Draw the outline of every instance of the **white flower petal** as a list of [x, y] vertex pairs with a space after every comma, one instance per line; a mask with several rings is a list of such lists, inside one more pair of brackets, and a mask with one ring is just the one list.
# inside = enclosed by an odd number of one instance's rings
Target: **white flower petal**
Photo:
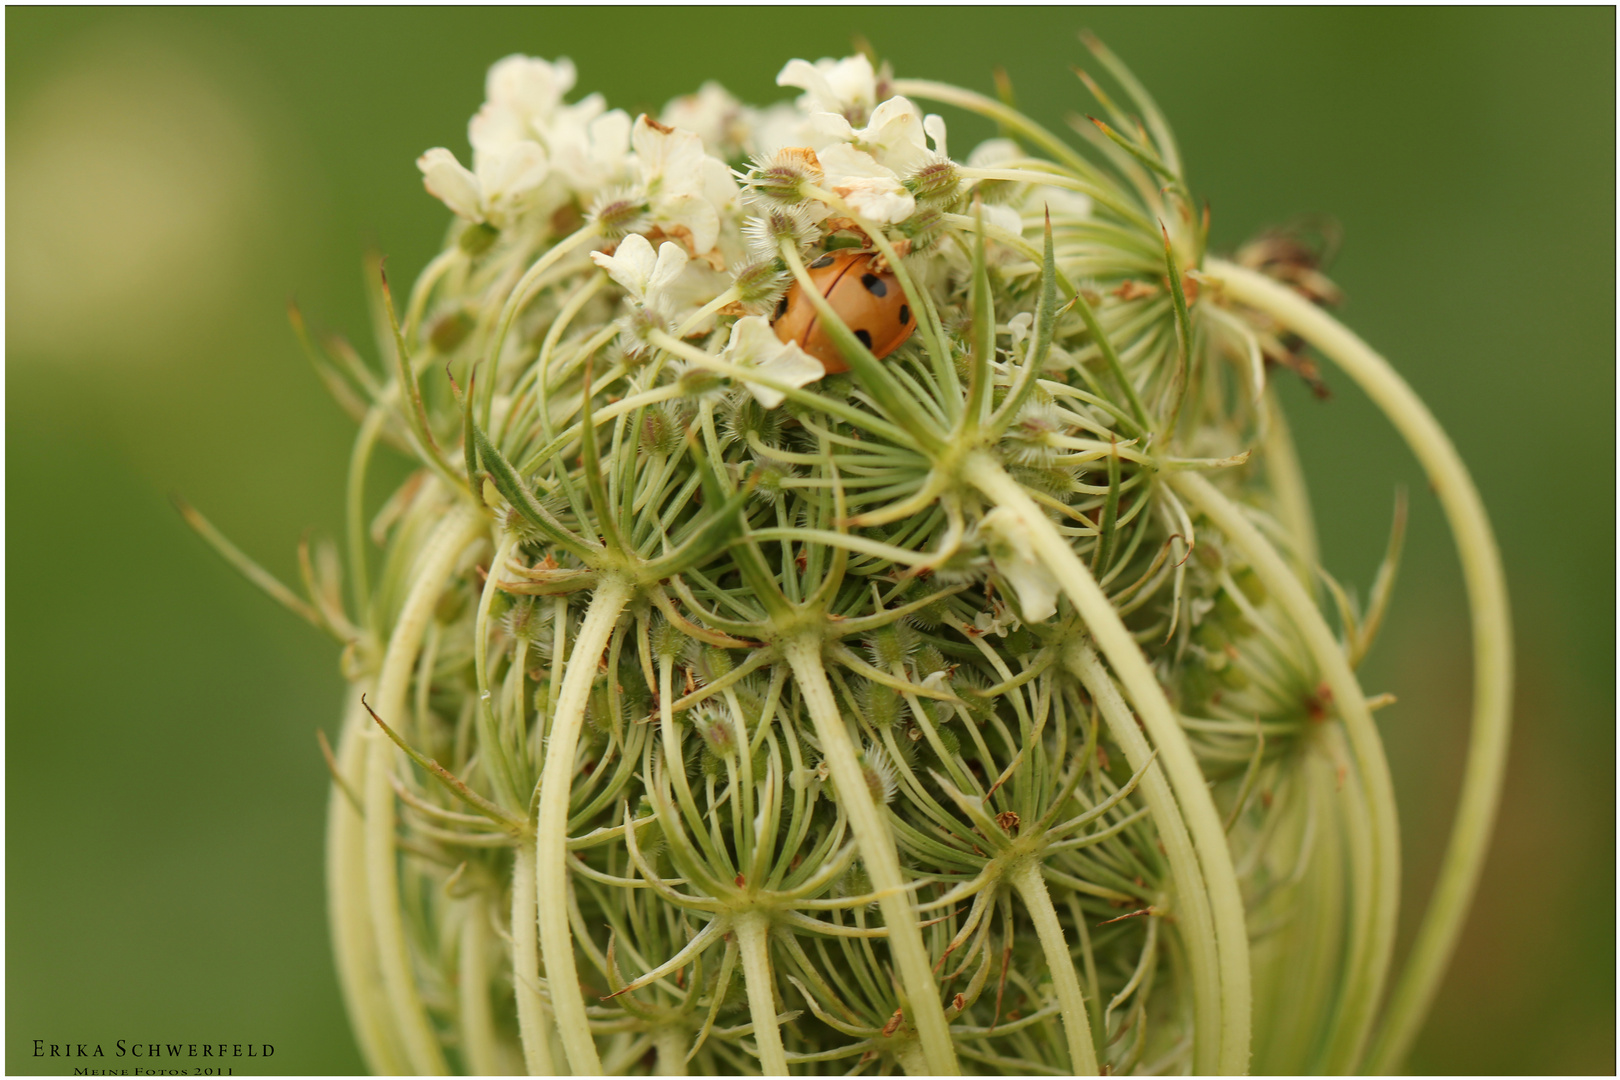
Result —
[[547, 173], [547, 159], [543, 149], [538, 143], [521, 139], [500, 152], [475, 154], [475, 171], [486, 200], [493, 202], [502, 197], [519, 195], [539, 186], [545, 180]]
[[1028, 337], [1033, 323], [1033, 315], [1028, 312], [1021, 312], [1009, 319], [1009, 327], [1013, 343], [1015, 347]]
[[700, 137], [708, 153], [721, 157], [732, 157], [738, 153], [747, 128], [747, 112], [738, 100], [716, 82], [711, 80], [704, 83], [697, 93], [674, 99], [665, 106], [660, 120], [666, 125], [691, 131]]
[[876, 99], [876, 75], [866, 56], [858, 55], [838, 60], [824, 58], [812, 65], [802, 60], [791, 60], [777, 77], [778, 86], [793, 86], [805, 90], [808, 99], [804, 104], [811, 108], [841, 114], [855, 122], [862, 122], [871, 111]]
[[898, 175], [881, 164], [870, 154], [844, 143], [840, 143], [821, 151], [817, 155], [828, 183], [850, 177], [889, 178], [898, 182]]
[[1017, 210], [1009, 206], [998, 204], [990, 204], [983, 207], [983, 211], [986, 224], [1017, 236], [1022, 236], [1022, 219]]
[[486, 75], [486, 98], [488, 102], [533, 116], [544, 117], [554, 110], [566, 93], [573, 88], [577, 77], [575, 66], [569, 58], [560, 58], [554, 62], [515, 53], [496, 62]]
[[907, 220], [915, 210], [915, 201], [893, 172], [880, 164], [870, 155], [844, 143], [829, 148], [819, 155], [825, 174], [826, 184], [847, 201], [857, 214], [877, 223], [892, 224]]
[[1035, 556], [1027, 528], [1015, 512], [1005, 507], [996, 507], [980, 520], [979, 527], [995, 567], [1016, 593], [1026, 622], [1041, 622], [1055, 614], [1059, 588], [1053, 575]]
[[[803, 351], [796, 343], [790, 342], [782, 345], [776, 357], [759, 366], [757, 370], [761, 375], [778, 383], [798, 388], [820, 379], [825, 375], [825, 369], [822, 363]], [[763, 407], [773, 410], [785, 400], [785, 395], [778, 390], [750, 381], [747, 385], [748, 390]]]
[[680, 195], [700, 192], [703, 185], [703, 162], [706, 156], [701, 139], [695, 133], [667, 127], [642, 114], [632, 128], [631, 139], [645, 183], [656, 194]]
[[934, 153], [942, 159], [948, 159], [948, 155], [946, 139], [946, 127], [943, 118], [937, 114], [929, 114], [924, 117], [923, 126], [925, 132], [932, 141]]
[[[800, 387], [824, 377], [825, 370], [821, 362], [808, 355], [794, 342], [784, 343], [778, 340], [767, 319], [760, 316], [747, 316], [734, 323], [729, 342], [722, 354], [724, 359], [738, 366], [757, 370], [760, 375], [780, 384]], [[780, 405], [786, 397], [781, 391], [749, 380], [746, 388], [764, 408], [771, 409]]]
[[452, 153], [444, 148], [432, 148], [418, 158], [417, 165], [423, 174], [425, 188], [459, 216], [475, 222], [483, 220], [481, 189], [477, 178], [457, 161]]
[[655, 264], [648, 278], [645, 291], [649, 305], [655, 305], [659, 294], [669, 289], [685, 268], [689, 260], [688, 255], [678, 243], [664, 242], [659, 246]]
[[713, 157], [706, 157], [703, 162], [704, 172], [703, 196], [722, 215], [734, 214], [738, 207], [740, 192], [735, 176], [725, 162]]
[[638, 302], [644, 299], [649, 279], [653, 273], [657, 257], [646, 237], [633, 233], [622, 240], [612, 256], [602, 252], [592, 252], [591, 257], [596, 264], [602, 268]]
[[747, 316], [734, 322], [728, 343], [721, 355], [730, 362], [744, 366], [751, 366], [764, 362], [779, 348], [781, 344], [768, 320], [761, 316]]
[[653, 220], [668, 233], [679, 236], [684, 232], [689, 241], [692, 253], [701, 257], [713, 249], [719, 233], [719, 214], [706, 198], [695, 194], [684, 194], [676, 197], [658, 199], [653, 208]]
[[841, 114], [824, 111], [815, 111], [801, 121], [804, 143], [812, 149], [818, 150], [853, 141], [856, 137], [856, 131]]
[[1025, 152], [1013, 140], [1002, 138], [992, 138], [979, 144], [970, 154], [967, 162], [969, 166], [977, 168], [993, 168], [1005, 162], [1025, 156]]
[[841, 111], [838, 99], [824, 74], [813, 65], [802, 59], [793, 59], [787, 63], [777, 77], [776, 82], [777, 86], [794, 87], [804, 90], [816, 107], [826, 111], [837, 112]]

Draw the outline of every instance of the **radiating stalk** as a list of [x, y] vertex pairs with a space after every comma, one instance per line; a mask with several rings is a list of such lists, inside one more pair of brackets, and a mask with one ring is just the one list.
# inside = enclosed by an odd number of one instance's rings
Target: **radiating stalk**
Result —
[[1053, 978], [1070, 1054], [1070, 1067], [1076, 1075], [1098, 1075], [1098, 1065], [1085, 1004], [1072, 956], [1045, 884], [1038, 861], [1030, 858], [1010, 874], [1010, 880], [1022, 899], [1033, 921], [1046, 958], [1048, 969]]
[[497, 1075], [504, 1072], [490, 1001], [490, 976], [488, 960], [489, 916], [484, 895], [476, 892], [464, 905], [462, 931], [459, 944], [458, 982], [457, 991], [459, 1010], [458, 1023], [467, 1067], [473, 1075]]
[[845, 810], [875, 891], [881, 893], [880, 906], [888, 932], [889, 946], [907, 998], [908, 1017], [917, 1030], [930, 1073], [956, 1075], [959, 1068], [928, 957], [900, 868], [894, 838], [870, 794], [854, 746], [825, 674], [818, 639], [804, 636], [784, 644], [783, 650], [812, 719], [843, 809]]
[[1387, 415], [1420, 461], [1439, 499], [1456, 541], [1473, 617], [1474, 667], [1474, 709], [1471, 738], [1455, 824], [1430, 903], [1365, 1065], [1369, 1071], [1386, 1072], [1399, 1068], [1428, 1011], [1455, 946], [1480, 875], [1499, 800], [1510, 734], [1513, 672], [1511, 626], [1504, 571], [1483, 503], [1457, 452], [1429, 410], [1387, 361], [1334, 319], [1287, 288], [1259, 274], [1220, 260], [1209, 260], [1205, 274], [1232, 299], [1268, 313], [1344, 369]]
[[658, 1075], [669, 1076], [687, 1076], [686, 1060], [689, 1040], [684, 1029], [670, 1024], [659, 1028], [654, 1032], [655, 1064]]
[[536, 897], [535, 853], [533, 845], [521, 842], [516, 846], [513, 871], [511, 929], [515, 1000], [519, 1032], [527, 1071], [532, 1075], [546, 1076], [555, 1074], [550, 1045], [551, 1024], [539, 991], [539, 951]]
[[[370, 741], [364, 786], [365, 824], [365, 861], [370, 913], [384, 989], [403, 1044], [410, 1070], [419, 1074], [442, 1074], [447, 1064], [417, 987], [400, 909], [395, 824], [395, 796], [391, 778], [403, 752], [375, 728], [367, 736]], [[390, 635], [379, 678], [375, 711], [386, 720], [405, 717], [408, 690], [425, 630], [456, 563], [487, 526], [482, 514], [459, 502], [438, 525], [415, 564], [415, 578]]]
[[963, 476], [996, 504], [1012, 512], [1024, 527], [1035, 552], [1072, 601], [1115, 672], [1157, 748], [1195, 845], [1211, 902], [1221, 975], [1222, 1029], [1219, 1072], [1246, 1073], [1249, 1061], [1252, 1002], [1245, 911], [1224, 829], [1200, 767], [1164, 693], [1141, 650], [1088, 569], [1028, 494], [991, 458], [977, 454], [963, 463]]
[[1399, 836], [1392, 785], [1382, 743], [1345, 652], [1291, 568], [1239, 509], [1207, 480], [1194, 472], [1172, 473], [1167, 481], [1214, 524], [1243, 556], [1267, 590], [1293, 622], [1328, 687], [1356, 759], [1356, 771], [1371, 821], [1373, 880], [1371, 910], [1365, 914], [1365, 930], [1353, 931], [1353, 939], [1365, 943], [1351, 959], [1352, 971], [1327, 1048], [1326, 1067], [1332, 1071], [1357, 1072], [1388, 972], [1394, 943], [1399, 893]]
[[633, 591], [629, 582], [608, 575], [596, 590], [568, 660], [546, 750], [541, 783], [536, 842], [536, 891], [540, 941], [545, 959], [552, 1006], [569, 1066], [576, 1075], [599, 1075], [603, 1071], [588, 1022], [585, 1003], [579, 984], [568, 917], [567, 821], [574, 760], [588, 697], [611, 632]]
[[739, 945], [747, 994], [761, 1069], [764, 1075], [788, 1075], [788, 1068], [778, 1023], [768, 949], [769, 923], [765, 916], [755, 911], [738, 917], [733, 926]]
[[[406, 1061], [383, 988], [374, 937], [369, 923], [363, 818], [344, 790], [334, 781], [329, 798], [327, 842], [328, 913], [339, 980], [348, 1013], [368, 1067], [376, 1075], [391, 1075], [405, 1071]], [[359, 701], [369, 688], [351, 686], [352, 698], [335, 755], [339, 773], [355, 791], [362, 785], [372, 722]]]
[[1287, 421], [1272, 389], [1268, 387], [1260, 407], [1266, 410], [1267, 429], [1262, 452], [1267, 476], [1277, 500], [1277, 517], [1292, 540], [1293, 548], [1289, 561], [1307, 589], [1313, 589], [1316, 583], [1315, 570], [1318, 548], [1315, 526], [1303, 472]]
[[[1219, 958], [1210, 901], [1193, 845], [1168, 781], [1156, 760], [1143, 776], [1139, 786], [1159, 834], [1170, 870], [1179, 928], [1187, 950], [1194, 1001], [1194, 1074], [1211, 1074], [1218, 1070], [1222, 1027]], [[1107, 669], [1089, 645], [1079, 640], [1067, 644], [1064, 662], [1086, 688], [1098, 708], [1111, 736], [1122, 747], [1132, 771], [1140, 771], [1150, 763], [1152, 750]]]

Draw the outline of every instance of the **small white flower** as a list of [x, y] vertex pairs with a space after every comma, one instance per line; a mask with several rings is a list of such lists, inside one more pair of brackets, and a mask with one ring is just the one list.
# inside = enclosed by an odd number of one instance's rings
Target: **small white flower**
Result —
[[908, 174], [932, 160], [925, 138], [924, 117], [916, 106], [903, 97], [894, 97], [880, 104], [865, 127], [856, 130], [842, 115], [826, 112], [813, 113], [809, 119], [813, 147], [819, 150], [840, 143], [851, 143], [857, 149], [868, 153], [881, 164], [900, 175]]
[[552, 117], [547, 133], [553, 168], [571, 192], [588, 204], [592, 196], [612, 186], [624, 183], [628, 178], [628, 155], [632, 120], [623, 110], [601, 111], [599, 97], [594, 96], [559, 111]]
[[999, 637], [1006, 637], [1008, 633], [1018, 630], [1022, 624], [1016, 615], [1003, 603], [998, 600], [992, 600], [991, 611], [980, 611], [974, 618], [974, 628], [982, 636], [993, 634]]
[[613, 255], [592, 251], [592, 260], [602, 268], [640, 305], [664, 313], [670, 289], [688, 265], [688, 257], [678, 244], [663, 242], [656, 254], [644, 236], [632, 234], [621, 242]]
[[473, 151], [474, 170], [467, 170], [446, 148], [432, 148], [418, 158], [417, 164], [423, 175], [425, 188], [459, 216], [474, 222], [487, 222], [499, 228], [505, 225], [519, 200], [543, 183], [547, 175], [547, 159], [543, 150], [535, 141], [519, 140], [497, 149]]
[[[729, 341], [721, 357], [736, 366], [751, 368], [773, 381], [795, 387], [801, 387], [822, 378], [825, 372], [822, 363], [806, 353], [794, 342], [783, 342], [778, 339], [768, 320], [760, 316], [747, 316], [734, 323]], [[786, 395], [775, 389], [748, 380], [747, 389], [764, 408], [773, 409], [781, 404]]]
[[799, 108], [787, 103], [777, 103], [757, 112], [754, 116], [747, 149], [756, 156], [767, 158], [786, 147], [805, 145], [805, 117]]
[[535, 140], [543, 135], [550, 120], [567, 92], [573, 88], [577, 74], [573, 63], [565, 57], [554, 62], [513, 54], [495, 63], [486, 75], [486, 102], [469, 124], [469, 138], [475, 149], [496, 150], [518, 140]]
[[810, 110], [837, 114], [854, 123], [864, 123], [876, 103], [876, 74], [866, 56], [857, 55], [839, 60], [824, 58], [812, 65], [799, 58], [788, 62], [777, 77], [777, 85], [797, 87], [807, 92], [800, 105]]
[[1029, 336], [1033, 322], [1033, 315], [1028, 312], [1020, 312], [1011, 318], [1008, 325], [1014, 347], [1018, 346]]
[[915, 211], [915, 199], [905, 188], [895, 173], [877, 162], [872, 156], [845, 143], [840, 143], [822, 151], [819, 155], [827, 186], [846, 201], [857, 214], [878, 224], [894, 224], [907, 220]]
[[923, 121], [924, 130], [933, 143], [933, 152], [940, 160], [949, 160], [947, 147], [946, 128], [943, 118], [936, 114], [928, 114]]
[[1029, 536], [1029, 530], [1016, 513], [1006, 507], [995, 507], [980, 520], [979, 530], [996, 569], [1016, 593], [1026, 622], [1042, 622], [1054, 615], [1059, 586], [1048, 568], [1036, 558]]
[[641, 185], [650, 200], [652, 220], [668, 234], [684, 240], [693, 256], [704, 256], [714, 249], [719, 236], [721, 206], [731, 209], [739, 192], [725, 164], [708, 156], [698, 135], [661, 124], [642, 114], [632, 128], [631, 139]]
[[718, 158], [733, 159], [741, 155], [749, 138], [750, 111], [717, 82], [711, 80], [703, 84], [697, 93], [676, 98], [666, 105], [661, 116], [662, 123], [668, 126], [691, 131], [699, 136], [708, 152]]
[[[681, 244], [664, 241], [655, 252], [650, 242], [641, 234], [631, 234], [621, 241], [614, 253], [592, 252], [591, 259], [620, 285], [638, 307], [651, 314], [653, 324], [680, 324], [695, 311], [721, 292], [729, 283], [729, 279], [700, 262], [691, 261]], [[702, 331], [713, 323], [706, 319], [696, 330]]]

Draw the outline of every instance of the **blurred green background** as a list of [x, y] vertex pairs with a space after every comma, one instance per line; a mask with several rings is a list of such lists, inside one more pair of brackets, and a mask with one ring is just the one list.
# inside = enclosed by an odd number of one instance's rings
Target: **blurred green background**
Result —
[[[487, 65], [512, 51], [576, 59], [582, 86], [635, 113], [718, 77], [744, 100], [775, 101], [774, 77], [786, 58], [844, 55], [860, 33], [901, 72], [990, 90], [994, 66], [1005, 66], [1026, 109], [1054, 126], [1086, 103], [1069, 67], [1085, 58], [1074, 31], [1089, 25], [1136, 69], [1178, 129], [1194, 190], [1211, 200], [1217, 251], [1302, 212], [1330, 211], [1347, 237], [1331, 274], [1350, 294], [1343, 318], [1402, 369], [1450, 431], [1481, 484], [1508, 562], [1520, 654], [1515, 743], [1498, 835], [1466, 937], [1411, 1067], [1433, 1073], [1613, 1073], [1615, 1062], [1615, 339], [1614, 10], [1105, 10], [864, 7], [808, 10], [205, 10], [9, 9], [6, 15], [7, 227], [7, 1071], [64, 1073], [73, 1063], [32, 1058], [33, 1042], [269, 1041], [275, 1072], [359, 1071], [327, 954], [321, 869], [326, 777], [313, 732], [334, 727], [342, 696], [336, 647], [253, 591], [184, 528], [166, 497], [180, 491], [266, 566], [291, 580], [303, 529], [338, 530], [350, 424], [319, 388], [285, 325], [283, 301], [295, 292], [313, 323], [368, 342], [359, 257], [374, 245], [407, 281], [437, 248], [447, 218], [423, 191], [412, 160], [434, 144], [462, 151]], [[1328, 403], [1282, 379], [1313, 487], [1328, 568], [1365, 589], [1380, 557], [1397, 484], [1413, 492], [1413, 522], [1393, 619], [1366, 670], [1368, 687], [1401, 699], [1380, 715], [1400, 787], [1410, 917], [1419, 910], [1449, 825], [1468, 721], [1469, 651], [1460, 579], [1437, 506], [1396, 436], [1355, 389], [1331, 373]], [[951, 128], [959, 154], [989, 131], [962, 120]]]

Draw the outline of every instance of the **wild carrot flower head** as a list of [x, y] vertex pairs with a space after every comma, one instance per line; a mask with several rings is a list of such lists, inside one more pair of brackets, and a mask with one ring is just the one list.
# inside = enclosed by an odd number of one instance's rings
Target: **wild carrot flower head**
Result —
[[[1317, 266], [1303, 274], [1273, 241], [1244, 268], [1207, 253], [1208, 210], [1187, 187], [1176, 142], [1153, 101], [1112, 53], [1088, 41], [1113, 92], [1083, 73], [1099, 113], [1063, 139], [998, 101], [943, 83], [900, 77], [866, 57], [787, 61], [777, 80], [792, 99], [756, 108], [713, 82], [635, 118], [595, 94], [576, 98], [573, 64], [512, 55], [494, 64], [469, 131], [469, 161], [440, 146], [417, 159], [425, 188], [459, 223], [404, 297], [379, 278], [380, 364], [339, 343], [312, 358], [361, 427], [352, 462], [347, 594], [330, 556], [307, 560], [308, 603], [277, 585], [196, 518], [197, 526], [279, 597], [345, 642], [354, 700], [332, 767], [330, 911], [345, 997], [370, 1065], [380, 1071], [932, 1072], [1346, 1071], [1397, 1064], [1440, 972], [1477, 865], [1506, 724], [1501, 684], [1482, 699], [1471, 810], [1418, 950], [1386, 1012], [1400, 871], [1393, 797], [1369, 699], [1354, 676], [1391, 599], [1405, 508], [1365, 605], [1317, 566], [1305, 485], [1268, 381], [1309, 341], [1385, 399], [1432, 471], [1478, 581], [1481, 658], [1505, 668], [1505, 604], [1491, 588], [1488, 533], [1459, 462], [1393, 371], [1312, 305], [1337, 295]], [[382, 443], [419, 467], [379, 510], [367, 504], [367, 470]], [[994, 119], [1001, 134], [968, 148], [926, 104]]]

